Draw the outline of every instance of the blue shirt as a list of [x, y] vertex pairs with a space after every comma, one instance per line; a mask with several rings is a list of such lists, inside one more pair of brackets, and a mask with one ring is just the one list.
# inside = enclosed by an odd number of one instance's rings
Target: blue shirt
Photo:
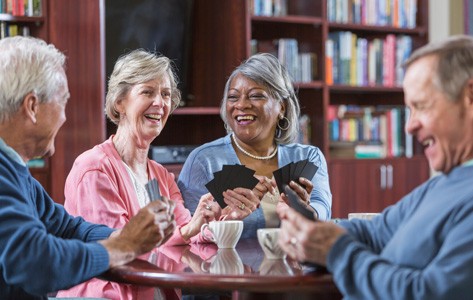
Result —
[[107, 251], [101, 244], [93, 242], [106, 238], [111, 234], [112, 230], [102, 225], [94, 225], [86, 222], [81, 218], [74, 218], [66, 212], [62, 205], [56, 204], [49, 196], [40, 184], [31, 175], [26, 165], [18, 162], [11, 153], [6, 155], [4, 142], [0, 152], [0, 299], [46, 299], [46, 293], [70, 287], [100, 274], [108, 269], [109, 259]]
[[[213, 173], [221, 170], [224, 164], [241, 164], [231, 143], [231, 136], [226, 136], [201, 146], [192, 151], [184, 164], [178, 179], [178, 185], [185, 202], [185, 206], [193, 213], [195, 211], [201, 196], [209, 192], [204, 185], [213, 179]], [[331, 213], [332, 197], [329, 184], [329, 179], [327, 169], [327, 164], [324, 156], [318, 148], [310, 145], [294, 144], [278, 145], [278, 167], [282, 167], [291, 162], [307, 159], [312, 162], [319, 168], [316, 174], [312, 180], [314, 187], [310, 197], [311, 205], [318, 213], [319, 219], [324, 220], [330, 219]], [[256, 238], [256, 229], [265, 227], [265, 221], [263, 212], [261, 207], [255, 211], [244, 219], [244, 230], [241, 238]]]
[[346, 299], [406, 299], [471, 299], [473, 291], [473, 166], [467, 164], [455, 168], [449, 173], [436, 176], [414, 190], [394, 205], [387, 208], [371, 221], [355, 220], [339, 223], [349, 232], [336, 241], [327, 258], [327, 269], [332, 272], [337, 286]]

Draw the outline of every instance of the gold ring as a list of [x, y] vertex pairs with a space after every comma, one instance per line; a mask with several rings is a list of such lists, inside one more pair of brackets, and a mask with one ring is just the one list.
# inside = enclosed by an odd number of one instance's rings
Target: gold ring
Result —
[[242, 210], [244, 210], [246, 206], [245, 205], [244, 203], [240, 203], [242, 204], [238, 207]]
[[297, 244], [297, 238], [293, 237], [290, 239], [290, 244], [294, 246], [295, 245]]

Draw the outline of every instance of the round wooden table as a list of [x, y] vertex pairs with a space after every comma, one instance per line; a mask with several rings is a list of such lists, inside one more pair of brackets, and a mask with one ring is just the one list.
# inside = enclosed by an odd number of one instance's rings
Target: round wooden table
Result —
[[157, 252], [143, 259], [137, 259], [125, 265], [111, 269], [100, 277], [103, 279], [116, 282], [164, 288], [180, 288], [192, 293], [231, 292], [233, 299], [263, 299], [267, 297], [274, 299], [285, 299], [289, 297], [296, 299], [341, 299], [342, 297], [332, 280], [332, 276], [323, 269], [302, 265], [288, 258], [271, 260], [264, 257], [264, 254], [256, 239], [239, 240], [236, 249], [219, 249], [213, 244], [194, 244], [190, 246], [161, 247]]

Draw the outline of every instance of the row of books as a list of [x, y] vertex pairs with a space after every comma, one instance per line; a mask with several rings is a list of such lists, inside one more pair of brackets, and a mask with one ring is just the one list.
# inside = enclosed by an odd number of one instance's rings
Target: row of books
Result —
[[412, 157], [413, 153], [413, 137], [405, 132], [404, 128], [408, 117], [408, 110], [403, 106], [359, 106], [331, 105], [328, 112], [329, 124], [330, 154], [334, 157], [376, 158], [395, 157], [402, 157], [400, 156]]
[[282, 16], [287, 15], [287, 0], [251, 0], [250, 3], [251, 14], [255, 16]]
[[401, 64], [410, 56], [412, 49], [412, 37], [405, 35], [399, 35], [389, 34], [383, 39], [376, 38], [371, 40], [359, 37], [354, 33], [349, 31], [331, 32], [326, 42], [325, 75], [327, 84], [341, 84], [361, 86], [370, 86], [379, 85], [392, 87], [393, 86], [401, 86], [404, 75], [404, 70]]
[[251, 40], [251, 50], [252, 54], [261, 52], [270, 53], [278, 57], [281, 63], [285, 66], [292, 78], [296, 82], [312, 82], [317, 75], [317, 58], [316, 54], [311, 52], [301, 53], [299, 51], [298, 43], [296, 39], [282, 38], [284, 39], [268, 40], [263, 41], [259, 40]]
[[42, 16], [41, 6], [42, 8], [42, 0], [0, 0], [0, 13], [9, 14], [15, 16], [27, 16], [31, 17], [36, 16]]
[[0, 21], [0, 39], [11, 36], [23, 35], [24, 36], [30, 36], [30, 30], [28, 26], [23, 25], [13, 24], [2, 21]]
[[402, 28], [416, 28], [417, 0], [327, 0], [327, 17], [330, 22], [345, 23], [354, 23], [370, 25], [385, 26], [390, 26]]

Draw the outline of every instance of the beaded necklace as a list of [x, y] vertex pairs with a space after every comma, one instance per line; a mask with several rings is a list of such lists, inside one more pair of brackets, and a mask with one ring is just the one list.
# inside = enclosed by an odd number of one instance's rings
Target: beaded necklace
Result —
[[259, 160], [267, 160], [271, 159], [275, 156], [278, 151], [278, 148], [277, 145], [275, 149], [270, 155], [266, 156], [257, 156], [250, 153], [243, 149], [238, 143], [233, 133], [232, 135], [231, 135], [234, 142], [237, 148], [244, 154], [252, 158]]

